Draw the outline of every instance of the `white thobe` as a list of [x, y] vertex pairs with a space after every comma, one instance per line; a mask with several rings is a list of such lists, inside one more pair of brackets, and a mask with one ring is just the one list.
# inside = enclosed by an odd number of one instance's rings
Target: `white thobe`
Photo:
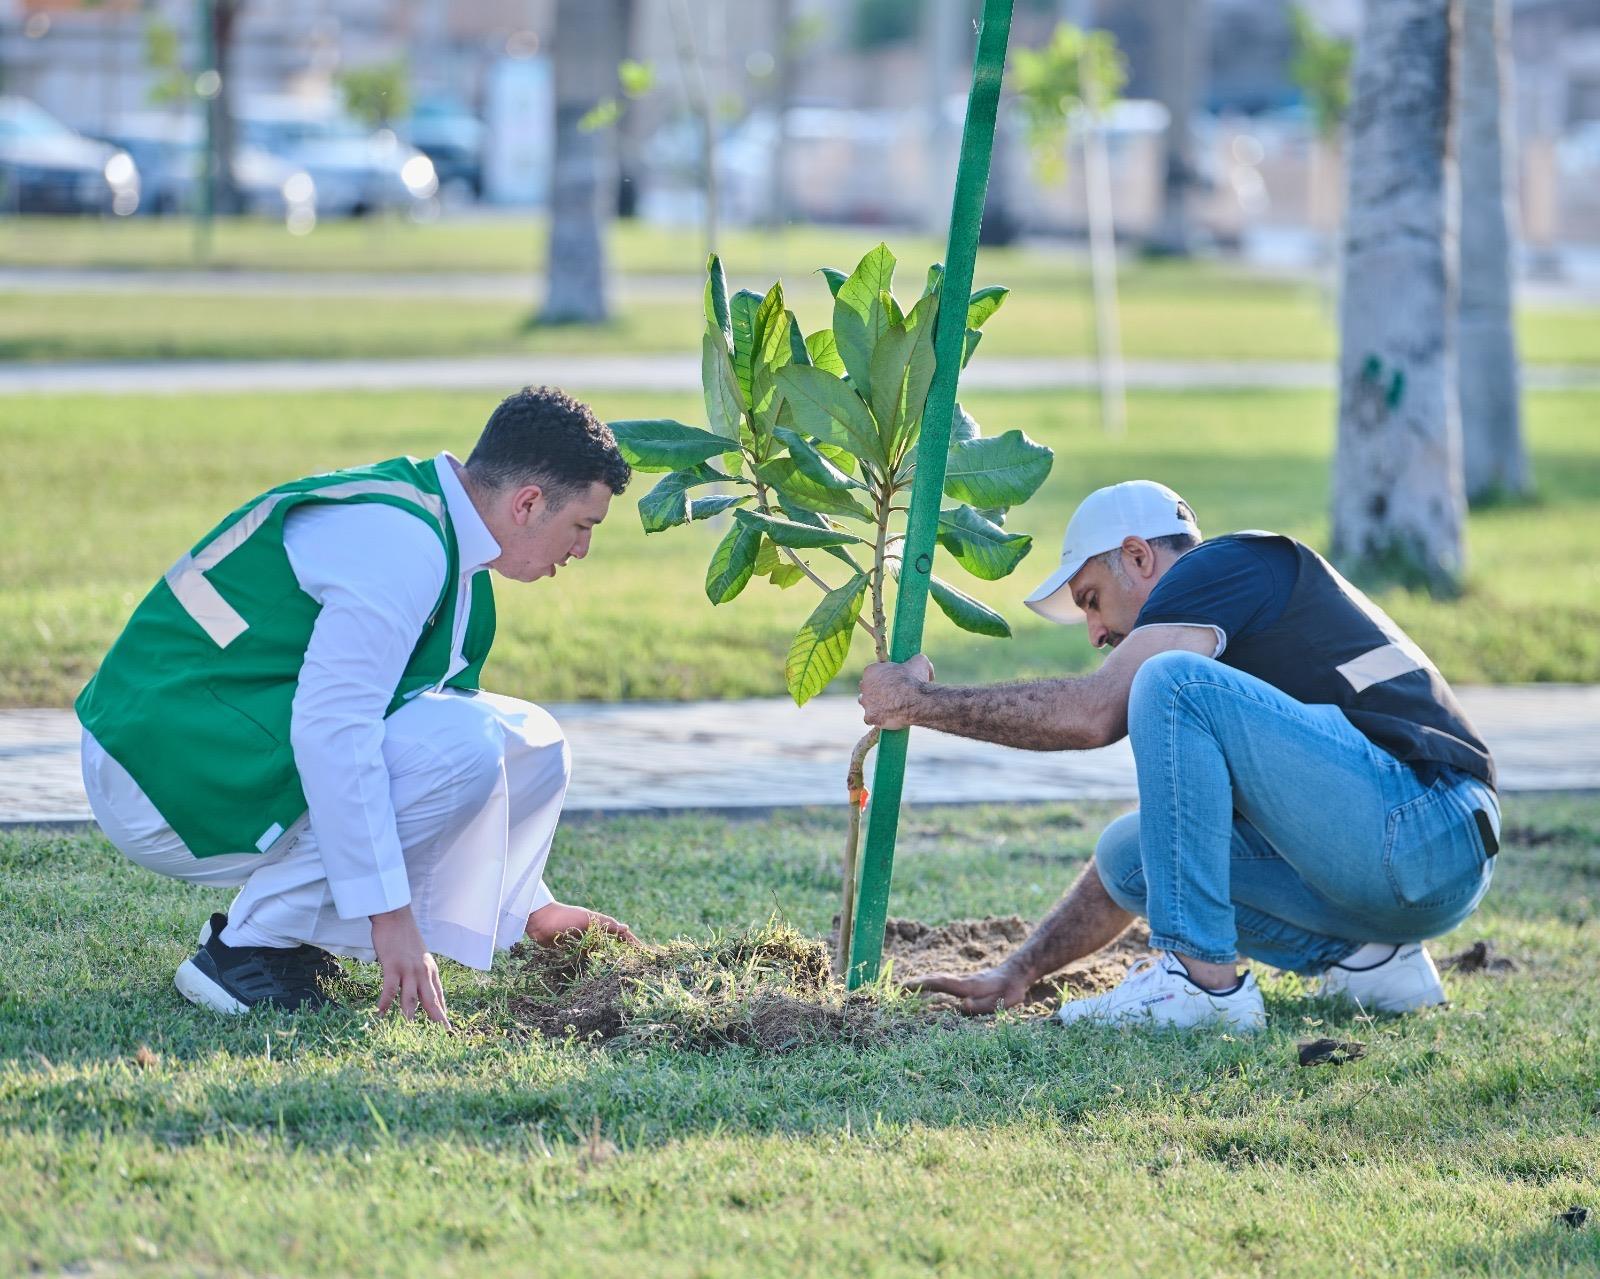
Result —
[[[139, 865], [194, 882], [244, 885], [229, 910], [226, 944], [291, 946], [307, 941], [340, 954], [372, 959], [369, 916], [410, 904], [429, 949], [479, 969], [522, 935], [528, 913], [553, 900], [542, 879], [571, 764], [556, 721], [536, 705], [493, 694], [439, 690], [422, 693], [386, 719], [384, 713], [445, 582], [446, 558], [439, 540], [420, 519], [392, 507], [374, 504], [301, 505], [289, 514], [283, 527], [286, 552], [300, 585], [322, 605], [299, 677], [291, 716], [291, 742], [309, 813], [267, 852], [194, 858], [125, 770], [85, 731], [83, 745], [84, 778], [92, 810], [112, 842]], [[501, 552], [460, 483], [454, 459], [444, 453], [434, 460], [458, 540], [460, 580], [447, 679], [467, 665], [463, 649], [473, 576]]]

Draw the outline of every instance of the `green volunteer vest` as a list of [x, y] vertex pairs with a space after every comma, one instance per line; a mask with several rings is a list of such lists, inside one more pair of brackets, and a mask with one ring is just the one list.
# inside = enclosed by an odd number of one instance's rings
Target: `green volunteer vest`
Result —
[[235, 510], [172, 567], [141, 602], [75, 705], [80, 721], [128, 772], [196, 858], [268, 849], [308, 810], [290, 743], [291, 708], [319, 604], [300, 588], [283, 545], [283, 519], [304, 503], [384, 503], [421, 518], [442, 542], [448, 560], [444, 587], [385, 715], [423, 691], [445, 687], [476, 689], [496, 630], [492, 590], [487, 571], [473, 575], [463, 648], [467, 667], [448, 678], [460, 592], [457, 538], [434, 464], [404, 457], [358, 468], [316, 475], [277, 487]]

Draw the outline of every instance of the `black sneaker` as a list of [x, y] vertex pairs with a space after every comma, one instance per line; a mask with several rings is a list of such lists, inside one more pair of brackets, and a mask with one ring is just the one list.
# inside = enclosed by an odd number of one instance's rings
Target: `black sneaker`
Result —
[[[330, 982], [342, 976], [344, 972], [341, 959], [327, 951], [308, 943], [304, 943], [293, 949], [310, 964], [317, 979], [322, 982]], [[227, 922], [226, 916], [219, 912], [202, 924], [198, 937], [198, 945], [203, 948], [214, 934], [219, 934]]]
[[253, 947], [229, 947], [219, 937], [228, 920], [219, 912], [209, 922], [210, 933], [193, 957], [181, 964], [175, 975], [175, 986], [189, 1001], [225, 1014], [243, 1013], [256, 1006], [274, 1007], [290, 1011], [313, 1010], [333, 1003], [319, 990], [319, 956], [331, 960], [333, 956], [307, 945], [291, 948]]

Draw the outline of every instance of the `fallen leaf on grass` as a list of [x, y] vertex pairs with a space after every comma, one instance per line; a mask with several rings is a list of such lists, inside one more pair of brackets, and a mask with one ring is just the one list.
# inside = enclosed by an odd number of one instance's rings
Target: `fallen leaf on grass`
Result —
[[1363, 1057], [1366, 1052], [1366, 1043], [1359, 1041], [1341, 1041], [1325, 1037], [1299, 1041], [1297, 1045], [1298, 1053], [1298, 1063], [1302, 1068], [1323, 1064], [1340, 1065]]
[[142, 1069], [149, 1069], [160, 1065], [160, 1056], [156, 1053], [146, 1044], [141, 1044], [133, 1055], [132, 1061]]

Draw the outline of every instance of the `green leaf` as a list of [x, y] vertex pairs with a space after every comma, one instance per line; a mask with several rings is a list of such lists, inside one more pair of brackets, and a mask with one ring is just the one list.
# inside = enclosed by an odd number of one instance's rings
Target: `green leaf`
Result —
[[1000, 638], [1009, 638], [1012, 633], [1007, 622], [1000, 614], [934, 576], [930, 576], [929, 592], [931, 597], [941, 610], [955, 625], [968, 632]]
[[812, 334], [805, 339], [805, 347], [811, 364], [837, 376], [843, 378], [847, 372], [831, 330], [823, 329]]
[[891, 292], [895, 260], [885, 244], [880, 244], [866, 255], [836, 292], [832, 327], [838, 349], [855, 387], [864, 398], [870, 394], [870, 373], [872, 356], [891, 319], [883, 303], [883, 294]]
[[944, 272], [942, 263], [933, 263], [928, 269], [923, 292], [924, 296], [936, 292], [942, 288]]
[[788, 365], [778, 372], [777, 381], [798, 429], [803, 433], [847, 449], [857, 457], [885, 466], [887, 461], [871, 415], [859, 396], [839, 378], [815, 366]]
[[727, 449], [728, 443], [724, 437], [668, 419], [614, 421], [609, 424], [624, 459], [637, 470], [648, 473], [680, 470], [703, 462]]
[[978, 329], [966, 329], [961, 368], [965, 369], [976, 350], [983, 335]]
[[702, 340], [702, 384], [709, 425], [713, 431], [724, 439], [722, 449], [727, 449], [727, 440], [739, 440], [744, 404], [731, 358], [713, 329], [708, 329]]
[[691, 507], [687, 491], [693, 487], [727, 478], [703, 463], [692, 468], [670, 472], [641, 498], [637, 507], [645, 533], [654, 533], [689, 522]]
[[1031, 535], [1007, 532], [969, 507], [964, 505], [941, 511], [938, 529], [938, 541], [964, 570], [983, 580], [997, 580], [1011, 574], [1031, 549]]
[[[762, 303], [754, 323], [757, 348], [752, 364], [752, 398], [748, 401], [760, 434], [770, 435], [776, 422], [780, 400], [775, 380], [777, 370], [791, 363], [793, 350], [790, 340], [792, 325], [790, 313], [784, 308], [781, 284], [775, 284]], [[758, 452], [765, 455], [765, 440], [758, 442]]]
[[757, 575], [767, 576], [783, 563], [780, 551], [770, 540], [763, 537], [755, 560], [754, 571]]
[[797, 565], [784, 563], [777, 566], [767, 575], [769, 580], [780, 589], [787, 589], [805, 579], [805, 571]]
[[[834, 527], [826, 517], [789, 501], [778, 492], [778, 504], [784, 515], [796, 524], [830, 533]], [[851, 555], [845, 545], [831, 545], [820, 548], [823, 553], [839, 560], [854, 572], [863, 571]]]
[[755, 331], [757, 342], [757, 360], [773, 368], [789, 362], [791, 355], [786, 328], [788, 319], [780, 282], [774, 284], [762, 301], [755, 320]]
[[806, 473], [792, 456], [773, 459], [756, 468], [761, 480], [777, 490], [783, 498], [809, 510], [836, 515], [844, 515], [867, 521], [872, 519], [871, 513], [850, 494], [848, 482], [843, 486], [819, 484]]
[[827, 594], [797, 633], [790, 647], [785, 666], [786, 684], [797, 705], [803, 705], [825, 687], [839, 671], [847, 658], [856, 623], [867, 594], [868, 580], [865, 574], [857, 574], [854, 578]]
[[893, 458], [900, 454], [907, 439], [920, 425], [922, 413], [935, 367], [933, 340], [939, 295], [931, 294], [920, 299], [904, 323], [891, 326], [880, 340], [872, 359], [872, 407], [886, 453]]
[[706, 593], [712, 604], [717, 605], [731, 601], [742, 591], [753, 575], [757, 553], [761, 542], [760, 530], [736, 521], [723, 537], [713, 554], [708, 567], [706, 581]]
[[801, 332], [798, 320], [791, 310], [786, 313], [788, 323], [787, 330], [790, 349], [790, 356], [791, 362], [802, 365], [811, 363], [811, 359]]
[[969, 330], [978, 330], [1001, 306], [1010, 292], [1007, 287], [994, 285], [981, 288], [972, 293], [969, 303], [966, 325]]
[[952, 446], [948, 456], [944, 493], [954, 499], [976, 507], [1017, 506], [1028, 500], [1049, 475], [1053, 462], [1052, 450], [1030, 440], [1019, 430], [1011, 430], [999, 436], [980, 438]]
[[844, 489], [861, 488], [860, 484], [838, 467], [804, 436], [789, 428], [780, 426], [774, 432], [776, 439], [788, 449], [790, 456], [801, 471], [817, 484], [832, 489]]
[[980, 438], [982, 434], [982, 428], [958, 401], [954, 411], [950, 441], [951, 447]]
[[709, 518], [753, 499], [751, 494], [734, 495], [718, 494], [690, 500], [689, 513], [691, 519], [696, 521]]
[[707, 263], [707, 283], [705, 288], [704, 307], [708, 325], [721, 332], [727, 345], [731, 350], [732, 332], [725, 274], [719, 256], [713, 253], [709, 257]]
[[758, 343], [756, 317], [762, 302], [761, 294], [743, 288], [735, 294], [730, 303], [733, 361], [736, 377], [746, 403], [753, 403], [751, 376], [753, 362]]
[[819, 527], [815, 524], [777, 517], [739, 508], [734, 515], [739, 524], [764, 534], [779, 546], [796, 549], [843, 546], [863, 543], [864, 539], [842, 530]]
[[819, 269], [819, 273], [823, 275], [830, 291], [830, 295], [836, 297], [848, 277], [845, 273], [833, 268], [824, 267]]

